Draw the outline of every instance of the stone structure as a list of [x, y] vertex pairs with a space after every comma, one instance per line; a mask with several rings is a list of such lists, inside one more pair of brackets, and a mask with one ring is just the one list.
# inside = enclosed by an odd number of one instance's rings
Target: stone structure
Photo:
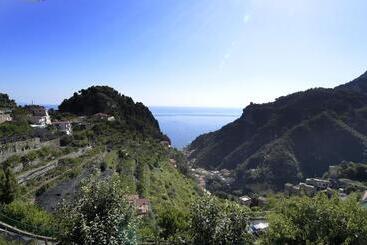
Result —
[[306, 181], [307, 184], [310, 185], [317, 187], [319, 189], [325, 189], [329, 187], [330, 183], [330, 181], [329, 180], [325, 180], [316, 178], [307, 178]]
[[47, 110], [46, 108], [42, 106], [32, 105], [30, 106], [26, 106], [26, 108], [30, 114], [30, 121], [33, 125], [35, 127], [46, 127], [46, 126], [51, 124], [51, 120]]
[[239, 198], [240, 203], [244, 205], [250, 206], [252, 202], [252, 199], [248, 196], [243, 196]]
[[48, 146], [54, 146], [59, 147], [60, 145], [60, 141], [58, 138], [53, 140], [43, 142], [38, 138], [32, 138], [26, 140], [13, 142], [4, 144], [0, 144], [0, 162], [5, 160], [10, 157], [17, 154], [20, 155], [25, 153], [31, 150], [35, 150]]
[[328, 170], [329, 174], [329, 177], [332, 178], [337, 178], [338, 174], [338, 170], [339, 170], [338, 166], [329, 166], [329, 172]]
[[58, 131], [66, 134], [67, 135], [72, 135], [72, 127], [71, 122], [67, 121], [59, 121], [57, 122], [53, 122], [52, 124], [56, 127]]
[[95, 118], [101, 120], [108, 120], [109, 116], [108, 114], [102, 113], [97, 113], [92, 116]]
[[314, 186], [306, 184], [307, 183], [300, 183], [299, 186], [301, 194], [302, 192], [308, 196], [314, 196], [316, 192], [316, 188]]
[[10, 111], [4, 111], [0, 110], [0, 124], [5, 122], [12, 121], [12, 118], [10, 114]]

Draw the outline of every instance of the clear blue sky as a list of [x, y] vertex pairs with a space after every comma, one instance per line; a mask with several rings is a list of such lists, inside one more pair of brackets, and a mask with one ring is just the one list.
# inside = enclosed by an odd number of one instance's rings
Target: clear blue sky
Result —
[[0, 91], [8, 93], [19, 102], [29, 102], [53, 104], [58, 103], [76, 91], [94, 84], [110, 85], [125, 94], [148, 105], [244, 107], [251, 101], [260, 103], [270, 101], [281, 95], [313, 87], [331, 87], [348, 81], [363, 73], [367, 68], [367, 1], [361, 0], [180, 0], [0, 0]]

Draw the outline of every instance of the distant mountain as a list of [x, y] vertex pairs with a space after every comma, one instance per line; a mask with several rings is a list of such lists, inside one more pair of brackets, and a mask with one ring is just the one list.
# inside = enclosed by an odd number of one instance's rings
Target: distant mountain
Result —
[[93, 86], [87, 89], [83, 89], [76, 93], [70, 98], [63, 101], [59, 107], [59, 111], [80, 115], [86, 115], [88, 116], [99, 113], [103, 113], [115, 116], [120, 121], [126, 123], [127, 126], [140, 132], [145, 134], [164, 139], [168, 138], [161, 133], [158, 122], [146, 106], [139, 102], [135, 103], [132, 98], [123, 95], [109, 86]]
[[190, 153], [189, 159], [194, 160], [196, 165], [213, 169], [231, 169], [234, 177], [232, 189], [252, 190], [281, 189], [286, 182], [296, 182], [304, 178], [314, 176], [320, 176], [327, 170], [329, 165], [337, 164], [344, 161], [367, 162], [367, 72], [358, 78], [348, 83], [333, 89], [316, 88], [278, 98], [274, 102], [263, 104], [251, 104], [244, 109], [241, 117], [217, 131], [200, 136], [187, 148]]

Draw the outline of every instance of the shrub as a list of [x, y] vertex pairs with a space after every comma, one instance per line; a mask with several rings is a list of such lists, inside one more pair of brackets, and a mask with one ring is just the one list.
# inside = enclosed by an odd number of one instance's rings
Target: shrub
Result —
[[8, 166], [3, 166], [3, 168], [0, 168], [0, 202], [3, 203], [11, 203], [15, 198], [17, 194], [18, 189], [18, 185], [15, 177]]
[[114, 178], [111, 180], [101, 180], [95, 176], [82, 186], [79, 198], [69, 203], [64, 202], [58, 212], [58, 218], [61, 232], [59, 237], [60, 241], [66, 244], [136, 244], [137, 219], [133, 208], [124, 197], [119, 181]]
[[4, 206], [1, 211], [3, 215], [2, 220], [9, 224], [24, 230], [38, 234], [49, 236], [53, 236], [55, 232], [54, 227], [54, 221], [52, 215], [49, 214], [41, 209], [37, 206], [33, 204], [18, 200]]
[[249, 219], [250, 211], [247, 207], [243, 207], [237, 204], [226, 201], [221, 203], [217, 198], [206, 195], [204, 197], [199, 199], [192, 207], [191, 231], [193, 238], [193, 242], [196, 244], [241, 244], [252, 241], [252, 237], [247, 232], [247, 227]]
[[347, 200], [343, 201], [336, 196], [329, 200], [325, 194], [321, 194], [313, 198], [306, 197], [295, 197], [288, 199], [284, 199], [277, 203], [275, 208], [275, 212], [269, 216], [270, 225], [269, 230], [265, 237], [266, 243], [271, 244], [367, 244], [367, 211], [362, 208], [356, 198], [351, 197]]

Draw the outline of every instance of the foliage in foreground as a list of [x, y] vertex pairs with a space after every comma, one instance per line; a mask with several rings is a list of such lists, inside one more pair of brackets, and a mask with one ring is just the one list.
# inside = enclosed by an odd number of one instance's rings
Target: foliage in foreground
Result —
[[119, 181], [114, 178], [110, 180], [102, 180], [94, 176], [82, 186], [79, 198], [70, 203], [64, 203], [57, 214], [59, 220], [61, 232], [59, 238], [63, 244], [137, 244], [137, 230], [138, 222], [133, 208], [124, 197], [125, 193], [121, 189]]
[[241, 206], [235, 203], [226, 201], [222, 202], [218, 198], [207, 196], [205, 196], [198, 200], [192, 207], [191, 231], [194, 244], [239, 244], [250, 243], [252, 239], [251, 235], [247, 232], [247, 228], [250, 214], [250, 210], [246, 207]]
[[18, 186], [16, 179], [7, 163], [7, 162], [0, 164], [0, 203], [5, 203], [7, 204], [12, 202], [15, 198], [17, 194]]
[[367, 244], [367, 211], [360, 206], [356, 198], [351, 197], [347, 200], [343, 201], [336, 196], [329, 200], [326, 195], [319, 195], [314, 198], [304, 197], [295, 197], [288, 199], [283, 199], [279, 201], [275, 208], [275, 213], [269, 215], [269, 220], [270, 224], [268, 233], [266, 235], [266, 243], [271, 244]]
[[49, 236], [53, 236], [55, 232], [54, 229], [54, 220], [52, 215], [44, 211], [40, 208], [34, 204], [19, 200], [17, 200], [9, 204], [2, 206], [1, 210], [0, 219], [8, 224], [27, 231], [42, 235]]

